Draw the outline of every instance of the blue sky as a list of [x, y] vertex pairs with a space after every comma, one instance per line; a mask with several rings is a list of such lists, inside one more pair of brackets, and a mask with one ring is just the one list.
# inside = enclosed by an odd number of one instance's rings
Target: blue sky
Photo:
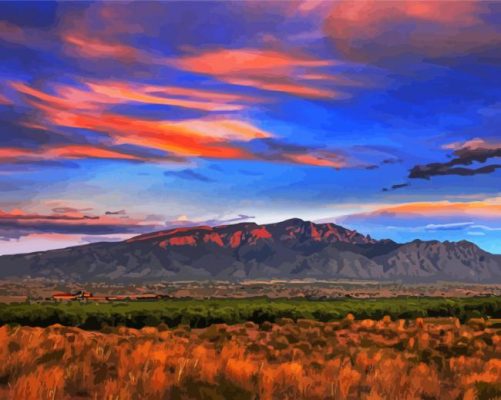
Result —
[[121, 3], [65, 2], [13, 2], [0, 4], [0, 254], [32, 251], [103, 240], [118, 240], [151, 230], [181, 225], [214, 224], [242, 221], [271, 222], [293, 217], [319, 221], [333, 221], [377, 237], [405, 241], [416, 239], [469, 240], [492, 252], [501, 253], [501, 79], [499, 74], [501, 47], [501, 3], [482, 1], [441, 2], [405, 1], [338, 1], [244, 2], [151, 2]]

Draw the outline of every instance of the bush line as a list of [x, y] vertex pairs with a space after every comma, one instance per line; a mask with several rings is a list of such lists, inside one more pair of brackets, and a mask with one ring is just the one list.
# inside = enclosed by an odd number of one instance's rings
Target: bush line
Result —
[[177, 299], [146, 302], [137, 301], [114, 303], [40, 303], [0, 304], [0, 325], [9, 324], [44, 327], [54, 324], [79, 327], [90, 330], [97, 330], [105, 326], [125, 326], [135, 328], [164, 324], [170, 327], [181, 325], [188, 325], [193, 328], [203, 328], [215, 323], [235, 324], [250, 321], [260, 324], [266, 321], [273, 322], [280, 318], [309, 319], [325, 322], [343, 319], [349, 312], [359, 319], [380, 319], [387, 314], [393, 319], [413, 319], [419, 317], [457, 317], [463, 322], [471, 318], [501, 318], [501, 297], [445, 298], [415, 297], [400, 297], [398, 298], [319, 300], [297, 299], [211, 299], [207, 300]]

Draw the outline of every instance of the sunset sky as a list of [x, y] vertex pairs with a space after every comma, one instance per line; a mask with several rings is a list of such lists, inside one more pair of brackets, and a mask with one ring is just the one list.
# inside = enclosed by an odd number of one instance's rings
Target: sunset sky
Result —
[[473, 1], [338, 1], [102, 3], [69, 2], [57, 3], [0, 2], [0, 254], [18, 253], [103, 241], [119, 240], [142, 233], [182, 225], [212, 225], [251, 221], [267, 223], [294, 217], [315, 221], [332, 221], [377, 238], [390, 238], [401, 242], [416, 239], [469, 240], [490, 251], [501, 254], [501, 2]]

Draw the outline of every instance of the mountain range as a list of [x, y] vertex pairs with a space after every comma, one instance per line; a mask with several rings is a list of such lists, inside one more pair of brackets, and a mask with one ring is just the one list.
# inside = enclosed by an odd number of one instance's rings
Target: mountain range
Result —
[[42, 277], [87, 282], [91, 281], [148, 282], [166, 280], [230, 280], [259, 279], [353, 279], [412, 282], [431, 282], [439, 280], [467, 282], [501, 282], [501, 255], [490, 254], [469, 241], [452, 242], [426, 241], [417, 240], [402, 244], [389, 240], [377, 240], [332, 223], [317, 224], [299, 219], [292, 219], [271, 224], [243, 223], [213, 227], [205, 226], [172, 229], [138, 236], [122, 242], [90, 244], [62, 249], [16, 255], [5, 255], [0, 257], [0, 278], [23, 277]]

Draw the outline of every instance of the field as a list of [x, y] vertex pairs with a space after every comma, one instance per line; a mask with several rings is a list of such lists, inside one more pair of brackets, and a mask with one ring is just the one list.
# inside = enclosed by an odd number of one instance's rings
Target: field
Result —
[[170, 399], [222, 400], [321, 399], [492, 399], [501, 397], [501, 343], [498, 323], [478, 318], [463, 324], [456, 318], [393, 320], [388, 316], [376, 321], [371, 319], [357, 320], [350, 314], [338, 322], [323, 322], [301, 319], [295, 322], [284, 317], [273, 323], [216, 324], [204, 329], [192, 329], [185, 325], [172, 329], [163, 326], [138, 329], [122, 327], [110, 328], [105, 332], [88, 331], [77, 328], [54, 325], [46, 328], [2, 326], [0, 333], [0, 398], [29, 400], [34, 399]]
[[400, 297], [373, 299], [353, 299], [347, 298], [324, 300], [251, 298], [237, 299], [179, 299], [101, 303], [47, 302], [0, 304], [0, 399], [70, 400], [77, 399], [113, 400], [142, 399], [188, 400], [377, 399], [449, 399], [501, 399], [501, 298], [497, 296], [454, 298], [432, 297]]

